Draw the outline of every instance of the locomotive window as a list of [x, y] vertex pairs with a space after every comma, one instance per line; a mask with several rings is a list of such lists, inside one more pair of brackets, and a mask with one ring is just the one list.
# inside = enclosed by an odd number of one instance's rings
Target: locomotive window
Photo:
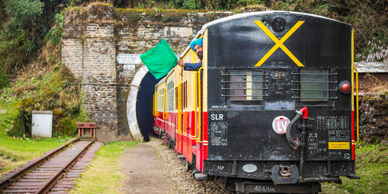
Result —
[[245, 100], [244, 92], [245, 78], [245, 73], [241, 72], [231, 72], [230, 75], [230, 100], [234, 101], [239, 100]]
[[247, 72], [230, 72], [230, 81], [229, 79], [230, 85], [229, 95], [231, 101], [247, 101], [262, 100], [263, 98], [263, 74], [260, 72], [253, 72], [249, 71]]
[[300, 85], [301, 89], [300, 94], [300, 101], [328, 101], [328, 70], [316, 69], [301, 69], [300, 72]]

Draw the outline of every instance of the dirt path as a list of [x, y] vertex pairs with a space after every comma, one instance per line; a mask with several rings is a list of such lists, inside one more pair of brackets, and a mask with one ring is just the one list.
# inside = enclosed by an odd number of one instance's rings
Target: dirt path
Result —
[[123, 174], [128, 178], [124, 181], [125, 189], [124, 193], [152, 193], [191, 194], [221, 194], [226, 193], [224, 190], [212, 181], [198, 181], [194, 180], [190, 172], [186, 172], [184, 160], [179, 160], [173, 150], [168, 148], [164, 142], [161, 139], [155, 138], [150, 142], [139, 144], [137, 148], [127, 149], [123, 156], [124, 158]]
[[172, 184], [163, 168], [163, 164], [159, 159], [158, 161], [158, 156], [152, 146], [148, 143], [141, 143], [135, 148], [127, 149], [123, 156], [124, 161], [123, 168], [123, 172], [126, 177], [124, 181], [125, 188], [124, 193], [139, 194], [145, 194], [154, 193], [161, 194], [170, 193]]

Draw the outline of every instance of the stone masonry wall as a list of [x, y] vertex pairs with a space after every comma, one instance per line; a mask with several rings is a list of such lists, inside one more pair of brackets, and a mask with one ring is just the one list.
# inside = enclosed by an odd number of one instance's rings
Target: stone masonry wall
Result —
[[[118, 15], [120, 21], [124, 21], [117, 24], [116, 26], [117, 54], [142, 54], [156, 45], [164, 38], [168, 41], [173, 50], [178, 54], [183, 51], [206, 21], [206, 19], [203, 15], [195, 20], [191, 19], [187, 14], [182, 15], [180, 22], [170, 23], [167, 24], [162, 22], [160, 18], [154, 18], [152, 19], [145, 17], [135, 22], [128, 22], [131, 11], [125, 11]], [[136, 72], [140, 67], [140, 64], [132, 63], [134, 64], [118, 64], [117, 68], [118, 72], [118, 82], [119, 84], [117, 96], [118, 104], [118, 118], [127, 118], [127, 107], [128, 93], [130, 88], [130, 84]], [[127, 140], [128, 132], [128, 121], [125, 119], [119, 119], [118, 124], [119, 140]]]
[[97, 6], [89, 5], [89, 21], [86, 26], [86, 32], [84, 42], [84, 58], [82, 82], [83, 89], [86, 93], [85, 109], [92, 117], [97, 124], [97, 136], [100, 141], [108, 142], [117, 140], [117, 100], [116, 65], [115, 61], [116, 57], [116, 46], [114, 38], [114, 22], [112, 19], [112, 6]]
[[84, 54], [83, 49], [83, 43], [81, 40], [77, 39], [72, 39], [68, 38], [70, 39], [64, 39], [63, 42], [62, 57], [62, 61], [73, 74], [75, 78], [80, 80], [82, 77], [83, 68], [82, 70], [83, 63], [83, 58]]
[[87, 7], [81, 8], [73, 8], [66, 11], [64, 27], [65, 35], [63, 39], [62, 54], [62, 62], [74, 75], [78, 79], [82, 80], [82, 87], [86, 94], [85, 108], [89, 115], [97, 124], [97, 136], [100, 141], [108, 142], [118, 140], [132, 140], [132, 136], [128, 122], [138, 122], [127, 120], [127, 101], [137, 99], [128, 99], [129, 88], [138, 87], [131, 84], [135, 74], [143, 65], [137, 60], [124, 64], [119, 64], [115, 58], [120, 54], [129, 54], [137, 57], [152, 48], [164, 38], [168, 41], [175, 53], [179, 56], [204, 24], [215, 19], [232, 15], [232, 12], [200, 12], [161, 10], [149, 10], [115, 9], [111, 6], [100, 4], [91, 4]]
[[379, 143], [385, 140], [388, 140], [388, 96], [384, 95], [378, 96], [368, 96], [363, 99], [360, 106], [360, 139], [365, 140], [366, 143], [375, 143], [375, 142]]

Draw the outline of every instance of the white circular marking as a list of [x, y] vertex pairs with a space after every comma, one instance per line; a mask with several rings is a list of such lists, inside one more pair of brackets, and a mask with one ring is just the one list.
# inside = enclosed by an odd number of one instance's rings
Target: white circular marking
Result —
[[272, 125], [274, 131], [279, 134], [285, 134], [286, 132], [286, 130], [290, 122], [290, 121], [287, 117], [283, 116], [279, 116], [277, 117], [273, 120]]
[[250, 173], [255, 172], [257, 170], [257, 166], [253, 164], [247, 164], [242, 167], [243, 171]]

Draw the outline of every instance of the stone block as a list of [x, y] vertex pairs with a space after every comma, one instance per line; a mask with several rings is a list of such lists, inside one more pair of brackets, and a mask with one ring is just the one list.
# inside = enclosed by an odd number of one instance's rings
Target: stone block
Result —
[[388, 146], [388, 140], [381, 140], [381, 145], [383, 145]]
[[189, 37], [193, 36], [193, 28], [189, 27], [173, 27], [165, 26], [164, 29], [164, 37]]
[[90, 4], [89, 7], [89, 19], [94, 20], [111, 20], [113, 19], [112, 16], [113, 7], [111, 5], [99, 4]]

